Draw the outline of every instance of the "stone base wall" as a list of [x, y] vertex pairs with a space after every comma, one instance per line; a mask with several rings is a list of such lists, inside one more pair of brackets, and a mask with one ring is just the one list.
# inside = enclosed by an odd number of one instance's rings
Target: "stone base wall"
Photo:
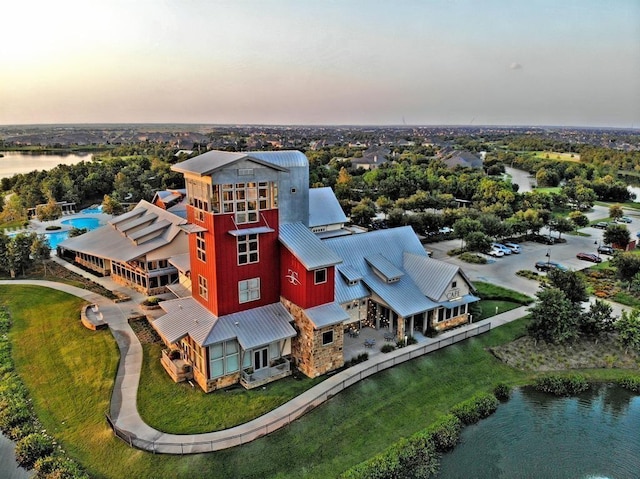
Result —
[[[342, 367], [344, 363], [344, 354], [343, 349], [344, 339], [342, 323], [317, 330], [301, 308], [282, 297], [281, 301], [294, 318], [294, 324], [298, 334], [292, 341], [292, 355], [299, 370], [309, 377], [313, 378]], [[323, 333], [333, 330], [333, 343], [326, 345], [322, 344]]]
[[450, 319], [446, 321], [441, 321], [443, 322], [433, 324], [433, 329], [439, 332], [445, 331], [452, 328], [465, 324], [469, 323], [469, 317], [467, 313]]
[[206, 392], [210, 392], [236, 384], [240, 382], [240, 372], [235, 373], [227, 376], [223, 376], [215, 379], [209, 380], [205, 378], [204, 374], [195, 369], [194, 370], [194, 378], [200, 387]]

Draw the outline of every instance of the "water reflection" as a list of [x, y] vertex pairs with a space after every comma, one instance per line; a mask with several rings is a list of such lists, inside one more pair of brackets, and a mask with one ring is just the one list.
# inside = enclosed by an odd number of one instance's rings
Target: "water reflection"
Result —
[[640, 398], [623, 389], [611, 386], [600, 386], [578, 397], [560, 398], [528, 389], [515, 391], [510, 401], [501, 405], [494, 415], [478, 424], [464, 429], [461, 444], [453, 451], [442, 458], [441, 478], [516, 478], [579, 479], [591, 477], [612, 477], [618, 479], [637, 479], [640, 466]]

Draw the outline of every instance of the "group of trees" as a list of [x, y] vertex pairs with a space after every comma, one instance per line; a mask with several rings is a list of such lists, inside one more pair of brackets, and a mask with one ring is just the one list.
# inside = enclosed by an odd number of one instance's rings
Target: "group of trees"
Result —
[[558, 269], [553, 269], [547, 275], [548, 283], [543, 285], [537, 295], [538, 301], [530, 308], [531, 320], [528, 326], [528, 332], [533, 338], [556, 344], [561, 344], [581, 338], [591, 339], [596, 341], [604, 335], [616, 331], [622, 345], [626, 348], [640, 352], [640, 310], [634, 310], [630, 313], [624, 312], [620, 320], [613, 316], [611, 306], [607, 303], [598, 299], [586, 309], [582, 306], [588, 299], [585, 283], [581, 272], [575, 271], [565, 271]]
[[7, 275], [13, 278], [20, 274], [24, 276], [29, 269], [38, 261], [44, 262], [50, 258], [51, 249], [45, 236], [33, 233], [20, 233], [14, 236], [9, 236], [0, 232], [0, 273]]

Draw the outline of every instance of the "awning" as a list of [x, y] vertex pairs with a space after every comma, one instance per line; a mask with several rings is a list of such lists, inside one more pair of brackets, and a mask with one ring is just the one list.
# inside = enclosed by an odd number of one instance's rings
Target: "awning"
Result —
[[452, 309], [455, 307], [474, 302], [481, 300], [479, 299], [481, 298], [468, 294], [464, 296], [448, 302], [440, 303], [440, 305], [448, 309]]
[[267, 226], [262, 226], [258, 227], [230, 230], [228, 233], [231, 235], [236, 237], [239, 236], [254, 234], [259, 234], [270, 233], [275, 231], [274, 229]]

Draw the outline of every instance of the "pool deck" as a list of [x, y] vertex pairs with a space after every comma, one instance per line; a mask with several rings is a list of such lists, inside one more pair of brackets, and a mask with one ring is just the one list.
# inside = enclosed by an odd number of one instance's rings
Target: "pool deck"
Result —
[[[62, 216], [57, 220], [41, 222], [36, 219], [32, 219], [28, 228], [24, 228], [20, 230], [16, 230], [16, 232], [35, 232], [39, 234], [44, 234], [58, 231], [66, 231], [71, 230], [74, 226], [62, 223], [68, 219], [91, 218], [98, 219], [101, 226], [106, 224], [113, 216], [108, 214], [100, 213], [86, 213], [80, 212], [73, 214], [66, 214]], [[51, 230], [47, 230], [47, 228], [52, 226], [57, 226], [61, 229]]]

